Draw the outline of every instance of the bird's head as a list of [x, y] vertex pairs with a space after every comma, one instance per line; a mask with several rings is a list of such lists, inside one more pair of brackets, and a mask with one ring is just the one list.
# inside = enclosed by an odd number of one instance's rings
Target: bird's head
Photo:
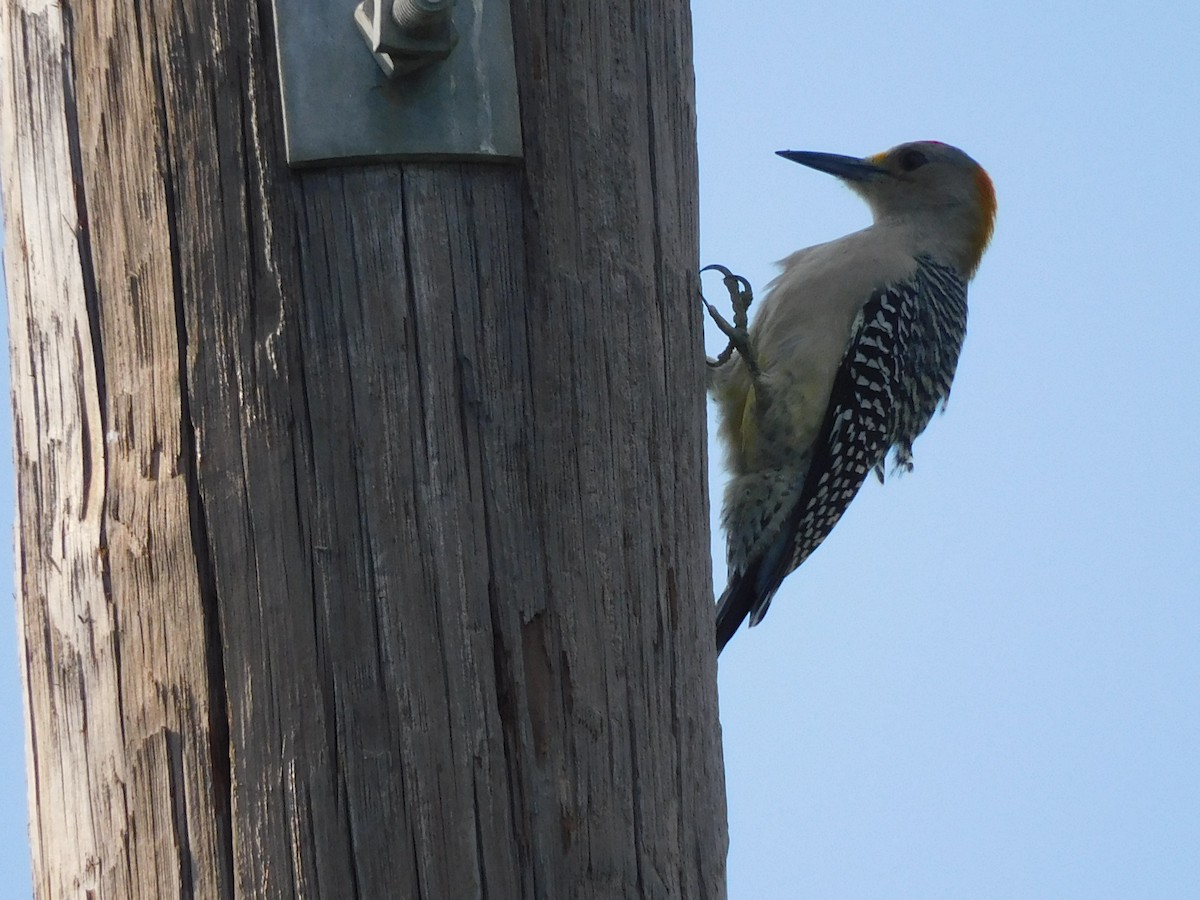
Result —
[[868, 203], [877, 222], [892, 220], [912, 224], [922, 235], [947, 253], [968, 279], [973, 275], [992, 236], [996, 211], [996, 198], [991, 180], [983, 168], [961, 149], [935, 141], [922, 141], [902, 144], [882, 153], [863, 158], [808, 151], [779, 151], [779, 156], [839, 177]]

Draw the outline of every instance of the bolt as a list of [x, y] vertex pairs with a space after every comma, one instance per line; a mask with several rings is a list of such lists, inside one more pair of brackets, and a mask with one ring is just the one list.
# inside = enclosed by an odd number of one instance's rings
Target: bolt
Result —
[[394, 0], [392, 7], [393, 18], [403, 31], [414, 35], [431, 30], [448, 19], [455, 0]]

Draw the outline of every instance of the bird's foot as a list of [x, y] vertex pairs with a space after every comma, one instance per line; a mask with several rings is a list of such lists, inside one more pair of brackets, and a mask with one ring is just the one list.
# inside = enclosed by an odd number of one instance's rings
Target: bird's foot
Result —
[[747, 279], [733, 273], [727, 268], [717, 263], [700, 269], [701, 273], [714, 269], [723, 275], [723, 282], [730, 296], [734, 314], [732, 324], [710, 303], [701, 294], [700, 298], [712, 319], [729, 341], [724, 351], [714, 359], [709, 359], [708, 364], [713, 367], [721, 366], [729, 360], [736, 349], [751, 373], [757, 376], [759, 369], [751, 345], [748, 328], [748, 310], [753, 300], [752, 288]]

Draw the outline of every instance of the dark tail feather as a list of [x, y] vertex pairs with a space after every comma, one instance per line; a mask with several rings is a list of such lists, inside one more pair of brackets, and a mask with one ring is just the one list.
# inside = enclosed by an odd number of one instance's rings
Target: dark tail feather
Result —
[[793, 543], [790, 531], [784, 531], [773, 543], [765, 555], [750, 565], [744, 573], [731, 572], [728, 584], [719, 601], [716, 616], [716, 645], [718, 655], [749, 615], [751, 627], [760, 622], [765, 615], [773, 597], [788, 573], [795, 567], [791, 565]]
[[728, 584], [719, 601], [716, 616], [716, 647], [719, 654], [751, 612], [757, 602], [757, 593], [755, 589], [755, 579], [752, 573], [732, 574]]

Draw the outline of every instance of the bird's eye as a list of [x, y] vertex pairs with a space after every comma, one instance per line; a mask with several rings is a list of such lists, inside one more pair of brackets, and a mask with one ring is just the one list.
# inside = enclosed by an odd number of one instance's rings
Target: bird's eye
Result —
[[898, 159], [898, 163], [901, 170], [905, 172], [910, 172], [926, 164], [928, 160], [924, 153], [914, 149], [909, 149], [901, 153]]

